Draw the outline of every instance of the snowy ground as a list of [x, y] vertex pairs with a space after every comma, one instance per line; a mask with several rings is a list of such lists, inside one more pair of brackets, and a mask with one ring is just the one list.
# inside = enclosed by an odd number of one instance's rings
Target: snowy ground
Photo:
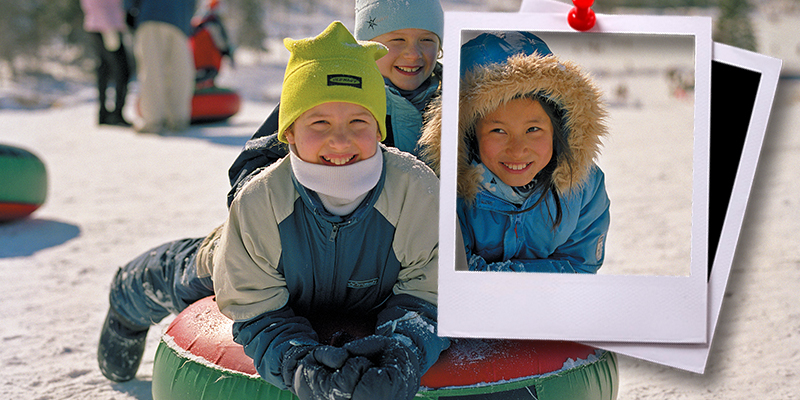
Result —
[[[276, 101], [283, 61], [276, 54], [256, 63], [243, 56], [238, 68], [224, 76], [222, 82], [238, 89], [246, 97], [241, 112], [226, 123], [194, 127], [181, 136], [138, 135], [129, 129], [97, 126], [92, 83], [77, 83], [57, 89], [59, 99], [40, 109], [8, 109], [9, 101], [25, 89], [0, 87], [0, 129], [0, 142], [33, 150], [47, 165], [49, 177], [48, 202], [30, 218], [0, 226], [0, 399], [150, 399], [153, 357], [161, 331], [170, 320], [151, 330], [143, 364], [135, 381], [119, 384], [108, 381], [99, 372], [95, 359], [97, 338], [107, 306], [108, 285], [117, 267], [146, 250], [171, 239], [202, 236], [224, 220], [226, 213], [227, 169], [242, 145], [269, 113]], [[800, 137], [795, 131], [800, 124], [800, 81], [781, 81], [767, 133], [706, 374], [693, 374], [621, 356], [619, 399], [701, 399], [800, 398], [797, 369], [800, 365], [800, 307], [796, 301], [800, 283], [800, 261], [795, 238], [800, 228], [797, 210], [800, 205]], [[635, 246], [637, 237], [626, 237], [620, 247], [647, 252], [647, 246]], [[637, 126], [619, 123], [612, 127], [615, 134], [631, 134]]]

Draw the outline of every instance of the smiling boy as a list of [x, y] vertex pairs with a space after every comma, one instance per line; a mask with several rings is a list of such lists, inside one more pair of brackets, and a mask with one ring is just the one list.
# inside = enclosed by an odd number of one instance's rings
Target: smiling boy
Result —
[[[438, 243], [436, 224], [438, 208], [438, 182], [432, 171], [409, 154], [389, 150], [379, 145], [385, 131], [385, 95], [382, 78], [374, 60], [387, 52], [383, 45], [373, 42], [357, 43], [338, 21], [316, 38], [284, 42], [292, 53], [284, 78], [279, 125], [279, 140], [289, 144], [290, 156], [265, 169], [246, 184], [231, 205], [229, 215], [213, 253], [213, 266], [198, 267], [198, 271], [211, 270], [217, 301], [222, 313], [234, 320], [233, 338], [242, 345], [263, 378], [277, 386], [290, 389], [301, 398], [325, 398], [344, 393], [351, 399], [412, 398], [418, 389], [421, 376], [449, 343], [436, 335]], [[315, 331], [316, 321], [361, 318], [365, 316], [374, 320], [374, 334], [338, 347], [331, 345]]]
[[[374, 60], [386, 54], [386, 48], [378, 42], [357, 42], [340, 22], [334, 22], [316, 38], [284, 41], [291, 54], [285, 73], [281, 102], [278, 139], [290, 146], [289, 155], [254, 175], [232, 201], [227, 222], [206, 237], [178, 240], [147, 251], [120, 269], [111, 286], [109, 311], [101, 333], [98, 355], [100, 369], [107, 378], [120, 382], [132, 379], [139, 367], [149, 326], [205, 297], [214, 295], [222, 313], [234, 320], [232, 333], [265, 380], [304, 399], [338, 398], [363, 399], [410, 399], [417, 393], [421, 377], [450, 343], [436, 334], [438, 246], [438, 180], [432, 170], [413, 156], [378, 144], [385, 136], [386, 99], [383, 79]], [[368, 322], [370, 335], [356, 340], [340, 340], [351, 333], [334, 336], [326, 327]]]
[[439, 37], [436, 33], [424, 29], [406, 28], [392, 31], [376, 36], [370, 40], [379, 42], [387, 46], [389, 53], [377, 61], [381, 74], [399, 89], [407, 91], [414, 91], [432, 76], [441, 45]]
[[[382, 130], [384, 137], [383, 144], [418, 156], [418, 145], [423, 123], [423, 115], [433, 100], [441, 95], [442, 64], [438, 62], [442, 47], [444, 16], [440, 0], [355, 0], [355, 36], [357, 40], [378, 42], [388, 47], [389, 53], [376, 61], [384, 80], [386, 96], [386, 129]], [[243, 150], [228, 170], [231, 187], [228, 196], [228, 206], [234, 196], [253, 174], [286, 155], [289, 151], [277, 138], [277, 122], [280, 108], [276, 107], [245, 145]]]

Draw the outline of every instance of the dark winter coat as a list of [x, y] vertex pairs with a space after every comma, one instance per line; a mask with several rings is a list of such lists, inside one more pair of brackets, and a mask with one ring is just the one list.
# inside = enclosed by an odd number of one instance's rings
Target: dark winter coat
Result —
[[[247, 183], [231, 205], [229, 218], [219, 234], [219, 241], [212, 251], [204, 251], [197, 257], [213, 257], [212, 273], [218, 304], [223, 313], [234, 320], [234, 338], [254, 361], [261, 377], [279, 387], [285, 387], [280, 371], [281, 357], [288, 348], [299, 343], [314, 343], [320, 340], [310, 322], [322, 316], [376, 317], [375, 333], [391, 336], [396, 333], [410, 337], [416, 345], [423, 372], [434, 363], [448, 342], [436, 336], [436, 317], [438, 250], [438, 181], [432, 171], [414, 157], [397, 151], [384, 149], [384, 170], [380, 181], [351, 215], [344, 219], [326, 212], [318, 197], [299, 184], [293, 177], [289, 157], [267, 168]], [[198, 262], [198, 274], [209, 267], [207, 262]]]

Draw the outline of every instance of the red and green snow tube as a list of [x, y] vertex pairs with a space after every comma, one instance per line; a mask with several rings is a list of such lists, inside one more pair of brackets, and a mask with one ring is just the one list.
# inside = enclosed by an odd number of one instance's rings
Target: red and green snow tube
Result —
[[[190, 124], [201, 124], [225, 121], [240, 111], [241, 103], [241, 99], [238, 93], [231, 89], [227, 88], [223, 88], [212, 85], [207, 87], [199, 88], [195, 89], [191, 102], [191, 107]], [[136, 102], [136, 112], [141, 115], [140, 103]]]
[[41, 159], [26, 149], [8, 145], [0, 144], [0, 223], [16, 220], [26, 217], [32, 213], [44, 203], [47, 195], [47, 174], [45, 166]]
[[[618, 389], [618, 368], [615, 354], [573, 342], [505, 340], [454, 339], [450, 347], [422, 378], [422, 386], [415, 399], [469, 400], [512, 399], [565, 400], [616, 400]], [[164, 333], [155, 355], [152, 384], [153, 400], [297, 400], [295, 396], [268, 383], [259, 377], [250, 358], [244, 354], [243, 348], [234, 342], [231, 335], [232, 321], [222, 315], [211, 296], [193, 304], [178, 315]]]
[[234, 115], [239, 111], [241, 104], [240, 96], [234, 90], [213, 86], [196, 89], [192, 98], [191, 113], [191, 124], [197, 124], [223, 121]]

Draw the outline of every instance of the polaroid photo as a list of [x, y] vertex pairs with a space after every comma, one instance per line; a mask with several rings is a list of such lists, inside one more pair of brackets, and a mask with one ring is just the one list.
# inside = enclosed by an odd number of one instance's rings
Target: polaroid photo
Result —
[[[711, 68], [712, 46], [710, 17], [603, 16], [589, 32], [578, 32], [568, 26], [565, 14], [491, 13], [447, 12], [445, 18], [440, 217], [439, 335], [457, 337], [568, 340], [579, 341], [700, 344], [707, 343], [708, 243]], [[609, 111], [609, 135], [604, 141], [597, 164], [604, 172], [610, 207], [611, 222], [606, 241], [605, 260], [597, 274], [524, 273], [468, 271], [456, 215], [457, 149], [460, 61], [460, 44], [486, 31], [528, 31], [542, 38], [557, 57], [577, 63], [595, 79], [602, 92]]]
[[718, 43], [714, 43], [712, 68], [711, 147], [709, 223], [709, 260], [714, 262], [710, 264], [708, 291], [708, 344], [677, 344], [587, 343], [594, 346], [652, 362], [702, 374], [705, 370], [744, 217], [779, 78], [782, 60]]

